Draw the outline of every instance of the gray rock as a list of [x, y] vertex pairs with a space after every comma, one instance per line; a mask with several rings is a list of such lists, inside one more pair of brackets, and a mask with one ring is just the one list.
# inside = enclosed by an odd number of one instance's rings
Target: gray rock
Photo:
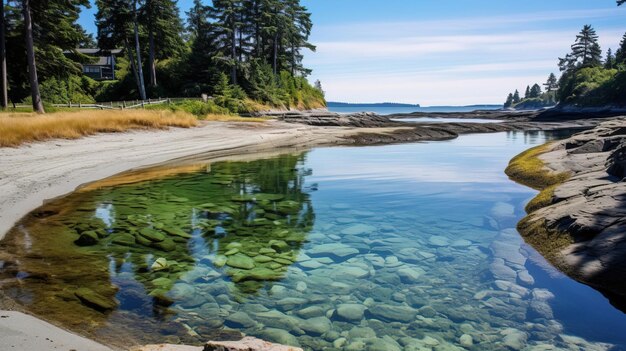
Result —
[[310, 318], [324, 316], [325, 314], [325, 310], [318, 306], [310, 306], [296, 312], [297, 315], [303, 318]]
[[315, 246], [307, 252], [310, 256], [319, 257], [331, 257], [339, 261], [343, 261], [349, 258], [358, 254], [359, 252], [358, 250], [341, 243], [332, 243], [328, 244], [323, 244]]
[[450, 245], [450, 242], [448, 238], [442, 236], [438, 236], [434, 235], [436, 236], [431, 236], [428, 241], [429, 246], [440, 247], [445, 247]]
[[318, 336], [324, 334], [330, 330], [332, 325], [331, 321], [327, 317], [321, 316], [323, 317], [316, 317], [300, 321], [300, 328], [306, 332], [311, 335]]
[[227, 317], [225, 321], [226, 325], [233, 328], [250, 328], [255, 326], [256, 322], [245, 312], [240, 311], [232, 314]]
[[398, 269], [397, 273], [403, 283], [410, 284], [414, 283], [419, 282], [421, 276], [426, 273], [422, 268], [416, 267], [403, 267], [399, 269]]
[[417, 315], [417, 311], [407, 306], [400, 306], [380, 304], [372, 307], [368, 309], [368, 313], [373, 317], [379, 319], [390, 322], [400, 322], [407, 323], [413, 321]]
[[336, 312], [337, 317], [344, 320], [353, 321], [358, 321], [362, 320], [364, 316], [364, 312], [367, 308], [363, 305], [357, 304], [342, 304], [337, 307]]
[[296, 337], [288, 332], [282, 329], [270, 328], [266, 328], [268, 329], [263, 330], [262, 335], [263, 339], [265, 339], [282, 344], [292, 346], [300, 346], [300, 345]]

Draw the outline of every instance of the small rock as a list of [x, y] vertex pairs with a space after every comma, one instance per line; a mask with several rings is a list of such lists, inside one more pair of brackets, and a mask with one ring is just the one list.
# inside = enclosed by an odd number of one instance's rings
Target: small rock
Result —
[[467, 334], [463, 334], [459, 339], [459, 341], [460, 345], [464, 347], [469, 348], [473, 346], [473, 340], [472, 336]]

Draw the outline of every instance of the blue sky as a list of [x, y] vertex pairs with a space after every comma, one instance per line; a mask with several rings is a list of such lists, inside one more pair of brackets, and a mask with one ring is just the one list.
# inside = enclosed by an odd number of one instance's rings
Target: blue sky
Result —
[[[302, 0], [312, 13], [314, 27], [311, 42], [319, 47], [315, 53], [306, 52], [304, 64], [313, 69], [311, 80], [320, 79], [329, 100], [352, 102], [382, 102], [386, 101], [416, 103], [424, 105], [460, 105], [484, 103], [502, 103], [509, 91], [522, 90], [529, 84], [544, 82], [550, 72], [558, 73], [557, 58], [567, 53], [578, 31], [586, 24], [591, 24], [598, 32], [602, 49], [616, 48], [626, 29], [626, 7], [617, 8], [614, 0], [559, 0], [493, 1], [440, 0], [436, 1], [402, 0], [375, 1], [371, 0]], [[89, 31], [94, 31], [93, 14], [95, 9], [83, 12], [80, 23]], [[192, 0], [178, 0], [183, 14], [191, 5]]]

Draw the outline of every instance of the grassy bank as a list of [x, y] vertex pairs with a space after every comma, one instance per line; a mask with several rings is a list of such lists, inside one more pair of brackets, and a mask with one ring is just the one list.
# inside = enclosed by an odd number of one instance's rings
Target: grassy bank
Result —
[[197, 118], [190, 114], [182, 112], [137, 110], [110, 111], [90, 110], [81, 110], [70, 112], [58, 112], [42, 116], [30, 113], [6, 113], [0, 114], [0, 147], [14, 147], [29, 142], [42, 141], [56, 138], [73, 139], [104, 132], [121, 132], [139, 129], [161, 129], [169, 127], [181, 127], [186, 128], [196, 126], [198, 122]]
[[519, 183], [540, 191], [538, 195], [529, 202], [525, 208], [528, 215], [518, 223], [517, 228], [527, 243], [531, 245], [549, 260], [556, 264], [555, 260], [559, 251], [572, 243], [571, 237], [565, 233], [561, 233], [547, 227], [545, 219], [531, 217], [532, 213], [544, 207], [551, 205], [555, 189], [571, 176], [567, 173], [558, 173], [549, 170], [539, 156], [550, 151], [552, 144], [548, 143], [528, 150], [513, 158], [510, 162], [505, 172], [511, 179]]

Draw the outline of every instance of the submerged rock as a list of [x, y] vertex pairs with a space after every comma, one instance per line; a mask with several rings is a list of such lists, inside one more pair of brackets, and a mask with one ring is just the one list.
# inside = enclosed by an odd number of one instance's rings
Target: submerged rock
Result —
[[[203, 351], [303, 351], [301, 348], [270, 343], [253, 337], [245, 337], [238, 341], [209, 341], [204, 347]], [[270, 330], [267, 334], [271, 336], [277, 336], [281, 339], [292, 340], [287, 336], [281, 335], [277, 331]]]
[[329, 244], [323, 244], [315, 246], [307, 252], [311, 256], [333, 257], [337, 260], [342, 261], [347, 259], [358, 254], [359, 250], [356, 249], [344, 244], [338, 243], [333, 243]]
[[97, 244], [99, 240], [99, 238], [98, 234], [94, 231], [84, 231], [77, 240], [74, 241], [75, 244], [79, 246], [92, 246]]
[[160, 242], [164, 240], [165, 240], [165, 235], [153, 229], [149, 228], [144, 228], [139, 231], [140, 235], [144, 238], [152, 242]]
[[324, 334], [331, 329], [331, 322], [327, 317], [322, 316], [320, 317], [316, 317], [304, 320], [299, 324], [300, 328], [309, 334], [316, 336]]
[[114, 310], [117, 307], [118, 303], [115, 299], [106, 297], [99, 294], [88, 288], [83, 287], [76, 290], [74, 294], [81, 302], [87, 306], [102, 312]]
[[231, 256], [227, 258], [226, 265], [227, 265], [231, 267], [249, 270], [255, 267], [255, 263], [253, 259], [243, 254], [236, 254]]
[[372, 315], [373, 317], [387, 321], [392, 322], [396, 321], [406, 323], [410, 322], [414, 320], [417, 313], [415, 310], [407, 306], [398, 306], [390, 305], [380, 304], [372, 307], [368, 309], [368, 313]]
[[341, 319], [352, 321], [358, 321], [362, 320], [364, 316], [364, 312], [367, 308], [366, 306], [358, 304], [342, 304], [337, 307], [336, 311], [336, 315]]
[[159, 271], [167, 269], [169, 267], [168, 263], [166, 259], [162, 257], [161, 257], [157, 259], [156, 259], [151, 266], [151, 270], [154, 271]]
[[230, 327], [237, 328], [249, 328], [254, 327], [257, 323], [245, 312], [240, 311], [232, 314], [227, 317], [225, 321], [225, 324]]

